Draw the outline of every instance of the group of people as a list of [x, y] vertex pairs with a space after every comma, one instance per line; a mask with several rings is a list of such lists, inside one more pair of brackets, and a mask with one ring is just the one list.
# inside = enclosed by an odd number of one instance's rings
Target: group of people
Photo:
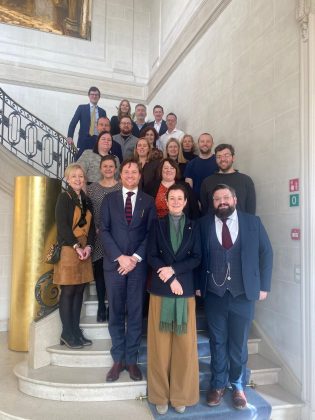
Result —
[[[69, 128], [69, 137], [73, 136], [73, 127], [85, 110], [90, 116], [84, 120], [88, 129], [88, 148], [81, 136], [78, 160], [65, 170], [67, 189], [58, 196], [56, 211], [58, 241], [62, 245], [61, 258], [54, 268], [54, 281], [61, 288], [59, 308], [62, 324], [61, 343], [71, 348], [79, 348], [93, 344], [80, 330], [79, 322], [85, 284], [95, 279], [99, 304], [97, 315], [98, 323], [107, 320], [112, 343], [111, 354], [114, 362], [106, 377], [107, 382], [117, 381], [122, 370], [127, 369], [132, 380], [142, 380], [142, 373], [137, 364], [147, 290], [150, 294], [148, 316], [148, 362], [147, 373], [149, 402], [155, 404], [158, 414], [166, 414], [169, 402], [179, 414], [199, 401], [199, 377], [196, 324], [195, 295], [204, 298], [204, 308], [209, 330], [211, 357], [211, 381], [206, 400], [209, 406], [219, 406], [228, 384], [232, 386], [233, 406], [241, 410], [248, 405], [244, 389], [246, 383], [247, 341], [256, 301], [265, 299], [270, 289], [272, 265], [272, 248], [266, 232], [259, 218], [254, 215], [256, 204], [254, 184], [250, 177], [234, 169], [235, 152], [233, 146], [228, 144], [218, 145], [212, 155], [213, 138], [209, 133], [200, 134], [197, 144], [199, 153], [192, 137], [176, 129], [176, 114], [170, 113], [163, 121], [163, 108], [158, 104], [154, 109], [155, 121], [150, 125], [145, 122], [146, 108], [141, 103], [136, 106], [136, 121], [131, 120], [129, 101], [121, 100], [118, 115], [109, 121], [100, 109], [93, 108], [100, 96], [98, 88], [90, 88], [90, 104], [79, 106]], [[105, 292], [108, 300], [108, 315], [105, 306]]]

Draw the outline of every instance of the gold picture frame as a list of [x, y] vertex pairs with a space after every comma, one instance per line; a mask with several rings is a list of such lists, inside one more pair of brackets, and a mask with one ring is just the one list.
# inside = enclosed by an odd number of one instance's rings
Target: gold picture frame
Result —
[[91, 39], [91, 12], [92, 0], [0, 0], [0, 23], [14, 25], [38, 30], [60, 35], [69, 36], [89, 40]]

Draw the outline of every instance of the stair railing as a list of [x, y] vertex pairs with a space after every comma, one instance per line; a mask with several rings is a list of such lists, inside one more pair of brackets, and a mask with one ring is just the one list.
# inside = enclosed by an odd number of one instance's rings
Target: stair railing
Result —
[[65, 137], [47, 124], [17, 103], [0, 88], [0, 143], [16, 156], [45, 175], [53, 178], [62, 179], [63, 177], [65, 168], [74, 160], [76, 149], [68, 144]]

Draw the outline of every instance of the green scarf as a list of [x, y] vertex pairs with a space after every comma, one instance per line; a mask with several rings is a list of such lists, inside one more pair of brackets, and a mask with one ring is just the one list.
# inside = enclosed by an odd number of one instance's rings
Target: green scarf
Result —
[[[187, 298], [169, 297], [162, 297], [160, 317], [160, 331], [169, 332], [174, 332], [176, 335], [187, 334]], [[182, 242], [185, 223], [185, 215], [183, 214], [178, 221], [178, 223], [175, 223], [173, 217], [169, 214], [170, 236], [171, 242], [174, 253], [176, 254]]]

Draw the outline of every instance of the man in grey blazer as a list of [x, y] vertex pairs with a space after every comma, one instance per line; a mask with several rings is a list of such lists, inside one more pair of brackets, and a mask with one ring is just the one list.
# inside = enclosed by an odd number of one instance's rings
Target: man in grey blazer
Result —
[[107, 375], [106, 380], [112, 382], [117, 380], [121, 371], [127, 369], [132, 380], [142, 380], [142, 374], [137, 364], [137, 358], [142, 332], [142, 319], [147, 267], [146, 260], [147, 239], [151, 223], [156, 217], [156, 212], [153, 198], [138, 189], [138, 184], [141, 177], [141, 171], [137, 161], [131, 158], [124, 161], [120, 167], [120, 171], [122, 186], [122, 191], [117, 191], [105, 196], [101, 207], [100, 222], [100, 235], [104, 251], [103, 266], [109, 305], [109, 330], [112, 341], [111, 353], [114, 363]]

